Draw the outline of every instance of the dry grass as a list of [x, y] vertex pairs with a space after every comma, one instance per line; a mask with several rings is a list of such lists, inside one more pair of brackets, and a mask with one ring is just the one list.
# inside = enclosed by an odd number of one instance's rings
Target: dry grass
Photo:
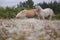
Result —
[[7, 20], [9, 19], [3, 19], [5, 20], [0, 19], [0, 40], [60, 40], [60, 21], [58, 20], [59, 21], [55, 20], [51, 21], [52, 20], [45, 20], [31, 19], [13, 19]]

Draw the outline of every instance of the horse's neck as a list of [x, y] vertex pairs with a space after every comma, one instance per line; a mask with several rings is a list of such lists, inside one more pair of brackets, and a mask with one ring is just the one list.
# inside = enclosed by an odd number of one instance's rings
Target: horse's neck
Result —
[[41, 12], [42, 9], [41, 6], [38, 6], [38, 8]]
[[40, 9], [41, 12], [43, 9]]
[[44, 10], [40, 7], [40, 9], [39, 7], [40, 11]]
[[39, 13], [43, 11], [43, 9], [41, 8], [37, 9], [39, 10]]

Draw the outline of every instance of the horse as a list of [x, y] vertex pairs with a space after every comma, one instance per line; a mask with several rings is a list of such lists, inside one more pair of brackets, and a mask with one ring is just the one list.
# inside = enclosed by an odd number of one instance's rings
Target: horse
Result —
[[54, 12], [51, 8], [47, 8], [43, 9], [38, 5], [35, 5], [35, 8], [38, 9], [39, 9], [40, 13], [39, 11], [39, 16], [43, 18], [41, 19], [44, 19], [49, 16], [50, 21], [54, 15], [55, 16]]
[[16, 18], [30, 18], [36, 16], [39, 18], [38, 13], [38, 9], [34, 9], [26, 10], [25, 9], [21, 11], [16, 15]]

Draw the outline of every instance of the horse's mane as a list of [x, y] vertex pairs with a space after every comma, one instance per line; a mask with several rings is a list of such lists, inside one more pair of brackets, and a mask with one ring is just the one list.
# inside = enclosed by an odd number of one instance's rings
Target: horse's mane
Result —
[[43, 10], [41, 6], [37, 5], [35, 5], [35, 8], [39, 10], [38, 11], [39, 13]]

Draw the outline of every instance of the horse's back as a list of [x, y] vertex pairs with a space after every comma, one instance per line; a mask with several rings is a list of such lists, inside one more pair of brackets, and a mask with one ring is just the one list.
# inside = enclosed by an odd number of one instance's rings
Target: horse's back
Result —
[[53, 14], [54, 12], [51, 8], [47, 8], [43, 10], [48, 13]]
[[33, 9], [31, 10], [23, 10], [23, 13], [21, 13], [27, 16], [25, 17], [32, 17], [36, 15], [35, 12], [35, 10]]

